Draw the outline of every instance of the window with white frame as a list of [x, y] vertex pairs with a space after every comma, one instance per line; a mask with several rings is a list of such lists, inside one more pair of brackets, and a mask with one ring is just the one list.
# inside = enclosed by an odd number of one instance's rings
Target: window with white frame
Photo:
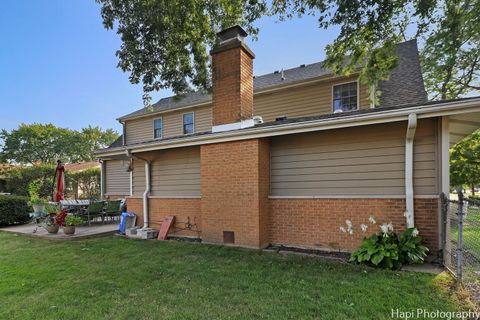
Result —
[[193, 134], [194, 132], [194, 113], [192, 112], [188, 112], [190, 113], [184, 113], [183, 116], [183, 134]]
[[333, 113], [341, 112], [357, 110], [358, 108], [358, 101], [357, 82], [348, 83], [336, 85], [333, 86]]
[[163, 128], [162, 118], [158, 118], [154, 120], [154, 137], [155, 139], [159, 139], [162, 138], [162, 126]]

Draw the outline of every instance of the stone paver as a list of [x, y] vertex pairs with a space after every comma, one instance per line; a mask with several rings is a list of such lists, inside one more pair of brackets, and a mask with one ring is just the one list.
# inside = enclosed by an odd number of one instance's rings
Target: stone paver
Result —
[[61, 228], [57, 234], [49, 234], [43, 227], [38, 227], [36, 232], [34, 233], [36, 226], [35, 224], [31, 224], [1, 228], [0, 227], [0, 232], [8, 232], [23, 235], [53, 240], [78, 240], [97, 237], [105, 236], [115, 234], [118, 230], [119, 226], [115, 223], [110, 223], [106, 224], [93, 224], [90, 226], [77, 226], [76, 231], [74, 235], [65, 235]]

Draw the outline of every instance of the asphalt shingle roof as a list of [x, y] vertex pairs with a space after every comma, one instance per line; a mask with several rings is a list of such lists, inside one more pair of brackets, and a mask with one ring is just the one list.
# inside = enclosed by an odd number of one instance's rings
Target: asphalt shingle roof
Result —
[[[424, 87], [418, 56], [418, 50], [416, 40], [411, 40], [398, 44], [397, 53], [399, 57], [399, 65], [391, 74], [390, 80], [379, 83], [379, 88], [382, 92], [381, 101], [381, 107], [386, 107], [400, 104], [423, 103], [428, 100]], [[299, 82], [332, 74], [331, 70], [327, 69], [323, 67], [323, 62], [319, 62], [311, 64], [302, 65], [298, 67], [284, 70], [283, 73], [284, 79], [282, 79], [282, 73], [277, 71], [272, 73], [254, 77], [254, 91], [256, 91], [282, 85]], [[119, 118], [119, 120], [124, 120], [153, 112], [166, 111], [198, 104], [211, 102], [211, 95], [203, 92], [193, 92], [180, 97], [173, 96], [161, 99], [152, 106], [153, 110], [143, 108]]]
[[421, 71], [417, 43], [415, 39], [399, 44], [396, 50], [399, 61], [399, 66], [392, 71], [388, 81], [379, 81], [379, 89], [381, 92], [380, 103], [380, 107], [387, 107], [407, 104], [424, 103], [428, 101], [428, 96], [425, 90], [423, 78]]

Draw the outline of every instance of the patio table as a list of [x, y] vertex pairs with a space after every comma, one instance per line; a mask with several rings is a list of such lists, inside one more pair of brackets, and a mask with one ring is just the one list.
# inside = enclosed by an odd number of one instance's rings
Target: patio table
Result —
[[89, 205], [91, 201], [87, 200], [62, 200], [61, 199], [60, 204], [69, 211], [71, 210], [72, 211], [76, 214], [77, 213], [83, 208]]

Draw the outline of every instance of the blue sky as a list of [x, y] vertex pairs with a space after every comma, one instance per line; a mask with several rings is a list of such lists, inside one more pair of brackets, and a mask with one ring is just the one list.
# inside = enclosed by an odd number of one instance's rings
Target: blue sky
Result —
[[[120, 47], [120, 39], [113, 30], [104, 30], [100, 15], [100, 6], [93, 0], [3, 0], [0, 15], [0, 129], [12, 130], [22, 123], [52, 123], [58, 126], [78, 129], [90, 125], [121, 130], [115, 118], [142, 107], [142, 87], [129, 84], [128, 75], [116, 67], [118, 61], [114, 53]], [[306, 17], [301, 19], [277, 23], [275, 18], [265, 18], [257, 22], [260, 32], [258, 41], [248, 43], [257, 56], [254, 62], [254, 74], [259, 75], [281, 69], [319, 61], [324, 58], [323, 48], [337, 36], [334, 30], [325, 31], [318, 28], [315, 18]], [[154, 102], [162, 97], [172, 95], [168, 89], [152, 95]]]

